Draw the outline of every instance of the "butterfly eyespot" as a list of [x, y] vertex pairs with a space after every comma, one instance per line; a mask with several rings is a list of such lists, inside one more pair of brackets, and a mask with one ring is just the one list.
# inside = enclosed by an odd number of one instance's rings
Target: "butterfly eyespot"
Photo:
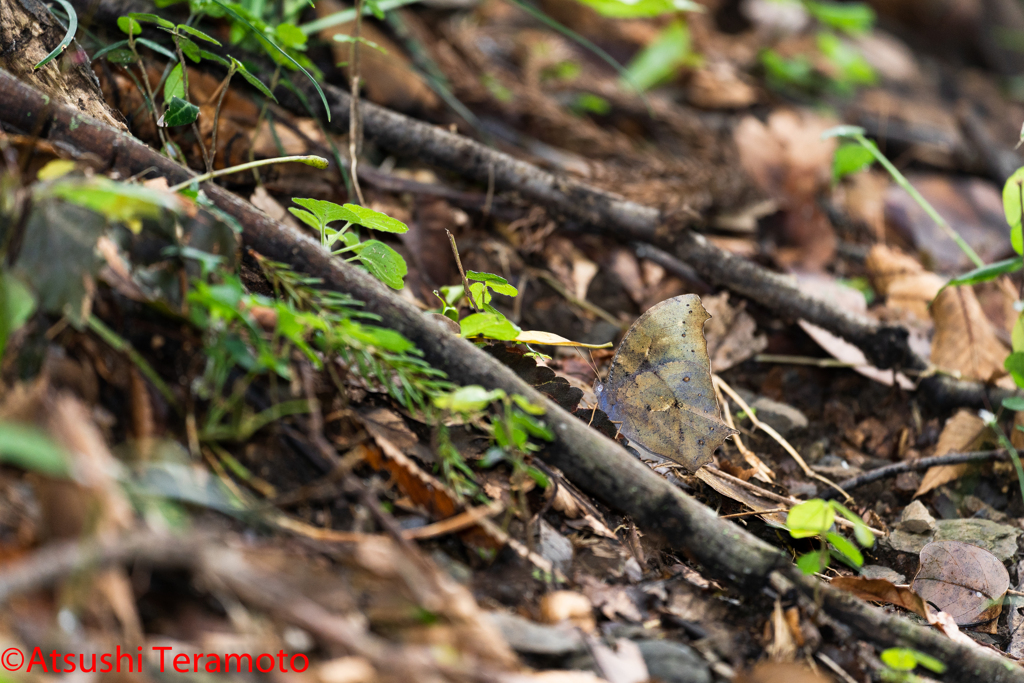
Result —
[[705, 440], [703, 439], [698, 439], [697, 443], [701, 446], [705, 445]]
[[684, 382], [688, 382], [690, 381], [690, 377], [686, 376], [688, 377], [684, 377], [683, 380]]

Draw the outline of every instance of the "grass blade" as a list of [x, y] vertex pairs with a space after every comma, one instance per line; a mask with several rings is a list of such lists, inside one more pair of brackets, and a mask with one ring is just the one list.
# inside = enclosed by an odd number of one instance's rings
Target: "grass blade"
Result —
[[62, 53], [74, 39], [78, 26], [78, 18], [74, 7], [65, 0], [55, 0], [60, 4], [67, 14], [68, 18], [68, 28], [64, 37], [56, 47], [42, 60], [33, 66], [33, 70], [37, 70], [41, 68], [52, 61]]

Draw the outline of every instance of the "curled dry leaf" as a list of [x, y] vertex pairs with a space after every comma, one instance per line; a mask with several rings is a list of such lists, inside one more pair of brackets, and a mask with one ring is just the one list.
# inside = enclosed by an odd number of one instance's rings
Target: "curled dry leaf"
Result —
[[996, 557], [984, 549], [957, 541], [940, 541], [927, 544], [920, 554], [920, 569], [912, 584], [915, 591], [924, 599], [950, 615], [958, 625], [987, 622], [998, 618], [1001, 608], [1001, 601], [1010, 585], [1007, 570]]
[[860, 577], [838, 577], [829, 582], [831, 586], [852, 593], [863, 600], [890, 603], [913, 612], [924, 618], [930, 624], [936, 627], [952, 640], [961, 644], [973, 647], [979, 647], [972, 638], [960, 632], [956, 622], [949, 614], [932, 609], [922, 597], [909, 588], [897, 586], [884, 579], [868, 579]]

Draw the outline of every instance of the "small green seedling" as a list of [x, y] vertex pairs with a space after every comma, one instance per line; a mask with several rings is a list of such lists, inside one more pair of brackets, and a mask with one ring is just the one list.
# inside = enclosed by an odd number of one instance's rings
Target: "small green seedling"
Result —
[[889, 683], [917, 683], [923, 679], [911, 673], [916, 667], [920, 666], [936, 674], [941, 674], [945, 672], [947, 667], [943, 662], [922, 652], [908, 648], [888, 648], [881, 653], [880, 658], [885, 666], [880, 672], [881, 679]]
[[[353, 204], [338, 205], [332, 202], [307, 198], [293, 198], [293, 202], [304, 208], [289, 207], [290, 212], [319, 233], [322, 246], [333, 255], [352, 254], [348, 261], [359, 260], [368, 271], [390, 287], [400, 290], [404, 287], [404, 278], [408, 271], [406, 262], [393, 248], [377, 240], [360, 241], [358, 234], [349, 228], [355, 225], [382, 232], [395, 233], [405, 233], [409, 229], [404, 223], [379, 212]], [[344, 225], [339, 229], [329, 225], [344, 220]]]
[[793, 538], [818, 538], [822, 544], [821, 549], [802, 554], [797, 560], [797, 564], [803, 573], [810, 575], [822, 571], [828, 567], [832, 556], [858, 569], [864, 564], [863, 555], [855, 544], [832, 530], [837, 512], [854, 524], [854, 536], [861, 547], [870, 548], [874, 543], [874, 535], [863, 521], [854, 513], [838, 502], [813, 499], [798, 505], [791, 509], [787, 517], [786, 526]]

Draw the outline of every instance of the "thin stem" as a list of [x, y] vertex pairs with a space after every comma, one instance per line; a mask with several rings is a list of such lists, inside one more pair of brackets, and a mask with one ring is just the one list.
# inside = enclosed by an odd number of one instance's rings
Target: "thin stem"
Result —
[[[269, 103], [269, 99], [264, 99], [263, 105], [258, 116], [249, 150], [249, 159], [251, 164], [255, 159], [255, 146], [258, 135], [263, 122], [266, 118], [266, 114], [268, 110]], [[273, 92], [276, 88], [281, 72], [281, 67], [277, 66], [270, 82], [269, 89]], [[262, 184], [261, 178], [254, 165], [253, 170], [254, 181], [258, 184]]]
[[472, 308], [479, 313], [482, 309], [476, 303], [471, 293], [469, 282], [462, 265], [461, 260], [454, 237], [450, 231], [446, 229], [446, 232], [449, 238], [454, 256], [461, 276], [464, 288], [464, 294], [469, 301]]
[[222, 104], [228, 91], [231, 79], [237, 69], [233, 62], [227, 75], [221, 86], [215, 109], [211, 140], [211, 150], [210, 169], [207, 170], [212, 170], [217, 156], [217, 139], [219, 124], [219, 119], [221, 112]]
[[357, 161], [362, 141], [362, 120], [359, 108], [360, 56], [359, 46], [362, 20], [363, 0], [356, 0], [356, 17], [352, 41], [350, 47], [350, 88], [351, 94], [350, 105], [349, 145], [351, 176], [351, 180], [359, 205], [366, 205], [360, 186], [357, 173]]
[[1024, 500], [1024, 468], [1018, 453], [1011, 441], [1006, 435], [993, 414], [991, 418], [986, 421], [989, 427], [995, 432], [1002, 447], [1009, 453], [1014, 464], [1022, 496], [1022, 500]]
[[154, 125], [156, 128], [165, 152], [168, 148], [168, 141], [166, 138], [164, 130], [160, 127], [156, 113], [156, 105], [154, 96], [154, 92], [150, 83], [146, 69], [141, 57], [138, 53], [135, 46], [134, 36], [129, 35], [129, 47], [136, 59], [135, 63], [140, 72], [142, 84], [145, 86], [145, 91], [149, 99], [149, 108]]
[[853, 134], [854, 139], [872, 154], [875, 158], [890, 174], [899, 186], [904, 189], [937, 225], [944, 232], [948, 235], [978, 268], [982, 267], [986, 264], [973, 249], [918, 191], [909, 182], [906, 178], [881, 152], [873, 141], [867, 139], [864, 134], [859, 132]]
[[[184, 99], [191, 104], [188, 79], [187, 67], [182, 50], [180, 46], [179, 36], [175, 33], [173, 38], [179, 63], [182, 69], [182, 80], [184, 91]], [[199, 130], [198, 126], [196, 122], [192, 122], [191, 126], [202, 154], [207, 173], [213, 172], [212, 162]]]
[[170, 192], [176, 192], [188, 187], [195, 183], [201, 183], [219, 177], [249, 170], [259, 167], [282, 163], [297, 162], [323, 169], [327, 168], [329, 164], [328, 160], [315, 155], [300, 155], [296, 156], [278, 157], [253, 161], [227, 168], [209, 172], [199, 175], [169, 188]]

